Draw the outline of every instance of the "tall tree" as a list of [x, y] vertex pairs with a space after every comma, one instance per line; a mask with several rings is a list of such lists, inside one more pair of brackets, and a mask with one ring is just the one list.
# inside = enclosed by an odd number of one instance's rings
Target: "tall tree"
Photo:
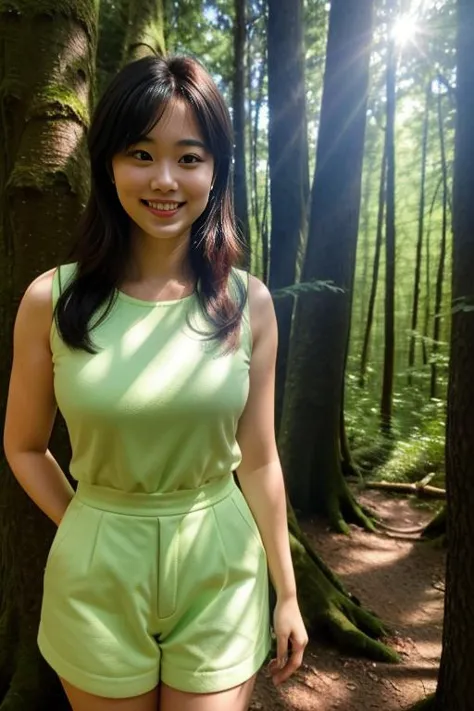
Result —
[[387, 10], [388, 41], [386, 86], [386, 158], [387, 162], [386, 193], [385, 285], [384, 360], [381, 408], [381, 421], [382, 429], [386, 434], [390, 434], [392, 425], [392, 411], [395, 345], [395, 241], [396, 237], [395, 220], [395, 120], [396, 98], [396, 66], [395, 35], [393, 30], [397, 6], [397, 0], [387, 0], [386, 6]]
[[422, 254], [424, 231], [424, 224], [426, 195], [426, 177], [429, 119], [430, 107], [432, 90], [431, 89], [431, 77], [427, 85], [425, 99], [425, 107], [422, 132], [421, 170], [420, 191], [418, 218], [418, 232], [415, 263], [414, 286], [411, 325], [411, 331], [409, 347], [408, 372], [408, 384], [412, 386], [412, 373], [415, 362], [416, 331], [418, 327], [419, 303], [421, 280]]
[[130, 61], [151, 54], [163, 54], [165, 50], [164, 27], [164, 15], [163, 0], [129, 0], [129, 10], [127, 30], [124, 49], [124, 61]]
[[[306, 226], [306, 215], [309, 191], [308, 152], [304, 65], [303, 23], [303, 0], [268, 0], [268, 93], [269, 115], [269, 153], [271, 212], [270, 289], [275, 290], [295, 283], [297, 270], [297, 255]], [[279, 336], [276, 382], [276, 421], [278, 429], [282, 407], [294, 300], [291, 295], [276, 301]]]
[[130, 0], [101, 0], [99, 7], [99, 30], [97, 54], [97, 90], [100, 95], [112, 77], [118, 70], [122, 63], [129, 16], [129, 8]]
[[439, 344], [441, 329], [443, 293], [443, 288], [445, 269], [448, 224], [447, 219], [448, 197], [448, 177], [446, 153], [442, 106], [442, 96], [439, 92], [437, 99], [438, 126], [439, 132], [442, 179], [442, 219], [440, 245], [438, 266], [436, 283], [434, 321], [430, 387], [430, 398], [436, 398], [437, 394], [437, 357], [439, 350]]
[[234, 194], [235, 212], [240, 233], [246, 248], [245, 261], [245, 267], [250, 265], [250, 233], [247, 184], [246, 153], [245, 129], [246, 123], [245, 92], [245, 66], [247, 26], [246, 17], [246, 0], [234, 0], [234, 57], [232, 114], [235, 140], [234, 179]]
[[333, 288], [324, 288], [318, 292], [299, 295], [296, 308], [279, 445], [291, 500], [298, 510], [326, 515], [336, 529], [347, 531], [344, 518], [371, 525], [354, 500], [342, 475], [339, 438], [341, 401], [347, 340], [349, 335], [352, 293], [359, 218], [365, 128], [373, 13], [373, 0], [360, 0], [349, 5], [343, 0], [332, 0], [330, 13], [327, 55], [307, 249], [302, 271], [302, 281], [332, 282]]
[[361, 356], [359, 378], [359, 387], [364, 388], [365, 382], [369, 353], [370, 340], [372, 329], [379, 278], [380, 258], [382, 248], [386, 195], [386, 171], [387, 167], [386, 152], [387, 144], [385, 136], [379, 185], [378, 208], [375, 248], [371, 286], [369, 297], [367, 318], [365, 328]]
[[434, 711], [471, 711], [474, 697], [474, 676], [471, 671], [474, 654], [474, 543], [472, 533], [472, 512], [474, 508], [474, 441], [472, 434], [474, 427], [474, 380], [472, 376], [472, 354], [474, 350], [474, 295], [473, 290], [474, 234], [474, 135], [472, 128], [472, 118], [474, 110], [474, 7], [472, 0], [457, 0], [457, 102], [453, 202], [453, 271], [452, 275], [453, 309], [448, 400], [446, 467], [448, 551], [447, 560], [446, 593], [442, 656], [435, 698], [417, 707]]
[[[20, 296], [34, 277], [64, 258], [69, 236], [87, 196], [87, 164], [84, 148], [85, 129], [88, 124], [96, 42], [97, 21], [95, 0], [64, 0], [59, 4], [53, 0], [16, 0], [14, 13], [9, 0], [0, 0], [0, 41], [2, 56], [0, 67], [0, 144], [2, 153], [0, 161], [0, 330], [3, 354], [10, 354], [13, 321]], [[7, 711], [44, 711], [55, 708], [53, 698], [60, 690], [37, 651], [36, 638], [43, 571], [53, 526], [28, 498], [9, 471], [2, 454], [0, 465], [0, 614], [0, 709]], [[10, 358], [3, 356], [0, 367], [0, 404], [4, 408], [10, 368]], [[0, 421], [5, 420], [2, 408]]]

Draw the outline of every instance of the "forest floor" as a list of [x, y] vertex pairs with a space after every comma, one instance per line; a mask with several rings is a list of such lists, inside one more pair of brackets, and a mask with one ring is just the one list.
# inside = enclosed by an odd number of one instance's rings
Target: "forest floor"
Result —
[[[441, 649], [445, 555], [443, 551], [418, 540], [416, 535], [392, 537], [387, 534], [370, 534], [351, 526], [351, 538], [332, 533], [320, 522], [310, 521], [302, 525], [317, 551], [338, 575], [349, 591], [356, 595], [364, 606], [377, 614], [392, 629], [392, 636], [386, 641], [398, 652], [402, 660], [400, 664], [391, 665], [345, 656], [316, 639], [309, 642], [302, 667], [284, 686], [276, 689], [264, 670], [259, 676], [251, 707], [253, 711], [398, 711], [421, 699], [435, 689]], [[433, 515], [433, 511], [409, 500], [368, 490], [358, 500], [373, 509], [387, 526], [398, 528], [414, 528], [424, 525]]]

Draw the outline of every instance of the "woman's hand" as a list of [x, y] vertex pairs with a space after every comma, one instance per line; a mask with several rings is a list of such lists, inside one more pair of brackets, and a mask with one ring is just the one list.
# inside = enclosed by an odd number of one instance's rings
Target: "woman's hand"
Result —
[[277, 658], [270, 662], [269, 669], [273, 682], [276, 686], [287, 680], [300, 666], [302, 662], [304, 650], [308, 642], [308, 636], [301, 615], [296, 597], [292, 597], [282, 600], [278, 600], [274, 612], [274, 630], [277, 641]]

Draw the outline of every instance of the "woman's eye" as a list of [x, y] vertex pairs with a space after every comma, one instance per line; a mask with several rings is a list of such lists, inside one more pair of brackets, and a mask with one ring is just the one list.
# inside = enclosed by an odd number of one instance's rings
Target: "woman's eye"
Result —
[[136, 150], [130, 151], [129, 155], [135, 158], [136, 158], [140, 161], [145, 161], [152, 160], [152, 158], [150, 154], [146, 151], [138, 149], [139, 150]]
[[202, 158], [200, 156], [191, 154], [187, 154], [181, 158], [180, 162], [187, 164], [192, 164], [200, 162], [202, 162]]

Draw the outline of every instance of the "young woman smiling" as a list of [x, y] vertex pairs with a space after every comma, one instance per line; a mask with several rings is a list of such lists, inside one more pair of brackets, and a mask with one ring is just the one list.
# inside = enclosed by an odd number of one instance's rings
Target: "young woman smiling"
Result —
[[[273, 406], [277, 327], [271, 298], [264, 284], [237, 268], [240, 253], [231, 200], [232, 134], [228, 111], [211, 77], [195, 59], [180, 57], [142, 59], [123, 68], [98, 103], [90, 130], [91, 191], [71, 261], [38, 277], [29, 287], [18, 310], [14, 340], [14, 356], [5, 427], [5, 452], [16, 478], [35, 502], [58, 526], [45, 569], [43, 602], [38, 642], [42, 653], [60, 677], [74, 711], [243, 711], [248, 708], [255, 676], [270, 651], [269, 571], [278, 598], [272, 616], [278, 656], [269, 665], [275, 684], [283, 682], [300, 665], [307, 637], [298, 606], [288, 540], [284, 484], [274, 436]], [[74, 491], [47, 448], [57, 406], [67, 422], [72, 451], [70, 473], [78, 485]]]

